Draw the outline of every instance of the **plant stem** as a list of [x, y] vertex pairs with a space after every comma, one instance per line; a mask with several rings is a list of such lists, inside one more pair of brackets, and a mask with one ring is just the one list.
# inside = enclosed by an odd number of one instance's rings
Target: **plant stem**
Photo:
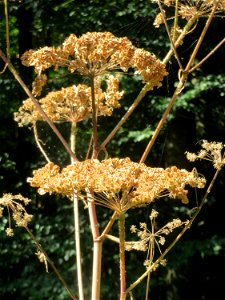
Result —
[[100, 234], [98, 224], [96, 212], [96, 207], [93, 200], [93, 196], [91, 192], [87, 190], [88, 206], [89, 216], [94, 245], [93, 250], [93, 259], [92, 280], [92, 293], [91, 300], [99, 300], [100, 298], [101, 275], [101, 270], [102, 250], [102, 239], [100, 238]]
[[119, 246], [120, 264], [120, 300], [125, 300], [126, 298], [126, 278], [125, 259], [125, 217], [124, 213], [121, 213], [119, 216]]
[[9, 69], [15, 78], [19, 83], [28, 96], [32, 101], [37, 109], [52, 129], [53, 131], [57, 136], [65, 148], [66, 150], [73, 159], [77, 161], [77, 159], [73, 152], [71, 150], [68, 144], [63, 137], [54, 124], [47, 115], [44, 111], [41, 106], [38, 102], [34, 97], [31, 92], [23, 81], [21, 77], [19, 75], [16, 70], [7, 58], [4, 53], [0, 50], [0, 56], [7, 65]]
[[37, 247], [40, 252], [43, 253], [47, 261], [50, 265], [58, 278], [61, 282], [62, 284], [65, 288], [70, 296], [73, 300], [77, 300], [77, 299], [73, 294], [73, 293], [68, 286], [62, 276], [58, 270], [55, 266], [53, 262], [46, 253], [36, 238], [27, 226], [24, 226], [24, 227], [30, 236], [32, 240], [33, 240]]
[[152, 271], [160, 262], [175, 245], [180, 239], [188, 229], [190, 229], [191, 226], [194, 221], [200, 212], [204, 204], [206, 203], [207, 197], [211, 191], [211, 190], [218, 175], [221, 169], [217, 169], [205, 193], [200, 204], [196, 210], [194, 214], [189, 221], [178, 235], [168, 247], [152, 265], [146, 271], [146, 272], [141, 275], [136, 281], [132, 283], [126, 291], [126, 293], [128, 293], [132, 290]]
[[48, 163], [50, 162], [50, 160], [47, 155], [40, 143], [38, 136], [38, 133], [36, 124], [37, 123], [33, 124], [34, 138], [37, 145], [37, 146], [45, 158]]
[[[79, 208], [79, 202], [77, 194], [75, 190], [73, 197], [73, 204], [74, 224], [74, 235], [76, 254], [76, 258], [77, 276], [77, 280], [79, 295], [79, 300], [84, 300], [84, 295], [82, 274], [82, 268], [81, 259], [82, 255], [81, 255], [80, 234], [80, 229]], [[75, 154], [76, 144], [76, 122], [72, 122], [71, 124], [70, 141], [70, 145], [71, 149]], [[71, 159], [71, 163], [75, 163], [72, 157]]]
[[98, 139], [97, 122], [97, 112], [95, 100], [95, 91], [94, 76], [90, 78], [91, 80], [91, 92], [92, 110], [92, 117], [93, 135], [93, 151], [92, 158], [97, 158], [98, 154]]
[[9, 29], [9, 25], [8, 10], [8, 5], [7, 0], [4, 0], [4, 8], [5, 18], [5, 22], [6, 38], [6, 52], [8, 60], [10, 60], [10, 44]]
[[178, 48], [182, 43], [185, 37], [189, 32], [191, 28], [196, 21], [196, 18], [190, 18], [180, 34], [176, 40], [174, 44], [174, 47], [170, 47], [172, 48], [170, 49], [165, 57], [162, 62], [165, 64], [167, 64], [171, 58], [174, 53], [174, 49]]
[[137, 97], [124, 115], [118, 123], [110, 133], [100, 146], [100, 149], [106, 148], [105, 147], [113, 137], [116, 133], [122, 126], [127, 120], [144, 97], [149, 90], [151, 86], [150, 83], [147, 83], [142, 89], [138, 96]]
[[117, 217], [117, 212], [115, 211], [109, 221], [101, 235], [100, 238], [104, 238], [108, 233], [113, 225]]
[[170, 112], [175, 102], [178, 95], [182, 90], [184, 87], [185, 83], [187, 79], [187, 74], [183, 73], [178, 84], [170, 101], [165, 111], [156, 128], [140, 160], [140, 163], [143, 163], [146, 159], [151, 149], [155, 142], [155, 141], [159, 134], [166, 120], [166, 119]]
[[[177, 98], [177, 96], [183, 89], [187, 80], [188, 74], [190, 73], [190, 69], [192, 64], [201, 44], [210, 24], [215, 13], [216, 7], [217, 5], [215, 4], [211, 13], [202, 32], [194, 50], [193, 51], [184, 71], [180, 70], [182, 74], [176, 89], [168, 105], [153, 134], [140, 160], [140, 163], [143, 163], [146, 159], [155, 142], [155, 141], [159, 134], [172, 108]], [[195, 20], [191, 19], [189, 24], [188, 22], [186, 26], [185, 25], [185, 30], [182, 31], [184, 35], [181, 37], [185, 38], [184, 37], [188, 32], [187, 33], [188, 27], [192, 25]], [[170, 56], [171, 55], [167, 55], [163, 62], [167, 62]], [[181, 43], [180, 42], [181, 35], [180, 35], [177, 41], [177, 42]], [[174, 52], [173, 47], [170, 52], [168, 54]]]
[[187, 64], [185, 70], [186, 72], [189, 71], [197, 54], [200, 47], [207, 31], [210, 25], [215, 14], [216, 9], [218, 4], [218, 1], [215, 1], [215, 3], [211, 12], [203, 29], [195, 47]]
[[[99, 148], [99, 150], [100, 150], [106, 147], [106, 146], [114, 136], [116, 133], [122, 126], [127, 120], [144, 97], [151, 87], [151, 83], [146, 83], [144, 87], [142, 89], [137, 97], [124, 115], [118, 123], [103, 142], [102, 143]], [[176, 49], [182, 42], [184, 38], [188, 33], [188, 32], [196, 20], [197, 19], [191, 18], [188, 22], [177, 39], [174, 45], [174, 48], [170, 49], [170, 50], [162, 62], [166, 65], [174, 53], [174, 49]]]
[[224, 38], [213, 48], [214, 49], [209, 52], [211, 53], [209, 53], [199, 62], [193, 67], [189, 70], [190, 73], [197, 69], [198, 68], [211, 56], [225, 43], [225, 38]]
[[81, 256], [80, 237], [80, 231], [79, 212], [79, 201], [77, 197], [77, 193], [74, 193], [73, 197], [74, 223], [74, 230], [75, 234], [74, 235], [76, 251], [76, 257], [77, 275], [77, 279], [79, 295], [79, 300], [84, 300], [83, 282], [82, 275], [82, 267], [81, 260], [82, 254]]

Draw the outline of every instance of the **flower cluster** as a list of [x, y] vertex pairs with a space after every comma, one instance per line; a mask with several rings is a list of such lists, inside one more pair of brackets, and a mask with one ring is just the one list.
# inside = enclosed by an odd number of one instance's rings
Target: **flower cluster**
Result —
[[[91, 117], [92, 110], [91, 95], [91, 88], [84, 84], [80, 84], [64, 88], [58, 91], [48, 93], [46, 97], [40, 99], [39, 102], [44, 111], [53, 122], [79, 122], [87, 118]], [[121, 107], [119, 101], [124, 93], [119, 91], [119, 80], [118, 76], [108, 75], [106, 79], [107, 88], [104, 92], [100, 86], [100, 80], [96, 77], [95, 84], [95, 98], [98, 115], [110, 116], [115, 108]], [[36, 108], [31, 99], [30, 98], [24, 101], [18, 112], [14, 113], [14, 118], [17, 123], [18, 121], [19, 126], [23, 126], [29, 124], [33, 124], [38, 121], [44, 121], [43, 117]]]
[[[184, 203], [188, 202], [186, 185], [200, 188], [204, 187], [205, 182], [204, 178], [198, 177], [195, 172], [189, 172], [183, 169], [179, 169], [175, 167], [165, 168], [152, 168], [145, 165], [133, 162], [128, 158], [120, 159], [114, 158], [101, 161], [97, 160], [88, 160], [81, 162], [77, 162], [64, 168], [60, 172], [60, 167], [51, 162], [39, 169], [34, 171], [32, 178], [27, 178], [32, 187], [37, 187], [40, 194], [49, 193], [58, 193], [68, 195], [73, 195], [75, 191], [81, 192], [94, 191], [93, 200], [102, 205], [119, 212], [123, 212], [132, 207], [136, 207], [150, 203], [159, 197], [168, 196], [171, 198], [179, 198]], [[85, 196], [80, 194], [81, 198]]]
[[6, 230], [6, 234], [9, 236], [13, 236], [14, 234], [13, 230], [11, 226], [11, 220], [9, 212], [11, 209], [12, 213], [12, 216], [17, 226], [23, 227], [27, 227], [28, 223], [32, 220], [32, 215], [28, 214], [25, 209], [24, 204], [26, 206], [31, 200], [27, 198], [26, 198], [19, 194], [17, 195], [8, 194], [4, 194], [2, 198], [0, 198], [0, 217], [4, 216], [3, 215], [4, 208], [7, 207], [8, 212], [9, 216], [9, 226]]
[[[119, 69], [126, 71], [130, 68], [134, 68], [143, 78], [144, 81], [151, 83], [152, 88], [155, 86], [159, 86], [164, 76], [167, 75], [165, 65], [152, 54], [145, 50], [136, 48], [126, 37], [121, 38], [115, 37], [111, 32], [88, 32], [79, 38], [72, 34], [65, 40], [63, 44], [58, 47], [43, 47], [36, 51], [30, 50], [24, 53], [21, 58], [22, 62], [25, 66], [34, 66], [36, 73], [40, 76], [42, 72], [51, 67], [55, 67], [56, 69], [61, 66], [66, 67], [71, 72], [77, 72], [81, 74], [92, 78], [103, 74], [106, 72]], [[35, 84], [35, 89], [40, 92], [41, 87], [37, 87], [38, 81]]]
[[212, 161], [213, 165], [216, 169], [221, 169], [224, 164], [225, 166], [225, 159], [224, 152], [225, 144], [224, 144], [220, 142], [208, 142], [207, 140], [203, 140], [202, 144], [202, 148], [197, 154], [188, 152], [186, 152], [187, 159], [192, 162], [198, 159], [203, 159], [207, 160]]
[[[181, 0], [179, 1], [178, 2], [178, 15], [187, 20], [192, 19], [199, 19], [197, 18], [208, 16], [212, 10], [214, 6], [215, 4], [216, 6], [216, 10], [215, 14], [220, 13], [225, 11], [225, 1], [223, 0], [217, 0], [219, 1], [211, 0]], [[170, 7], [171, 6], [175, 6], [176, 4], [176, 0], [163, 0], [159, 1], [161, 2], [166, 6]], [[155, 23], [156, 27], [160, 27], [159, 26], [162, 22], [160, 15], [156, 17]], [[152, 0], [152, 2], [158, 2], [158, 0]]]
[[[167, 73], [164, 64], [159, 61], [154, 55], [147, 51], [134, 47], [130, 41], [125, 37], [121, 38], [115, 37], [111, 32], [88, 32], [79, 38], [72, 34], [58, 47], [43, 47], [36, 51], [30, 50], [24, 53], [21, 58], [22, 62], [25, 66], [33, 66], [37, 76], [34, 81], [32, 93], [36, 96], [40, 96], [43, 87], [47, 82], [47, 77], [43, 72], [51, 67], [57, 68], [62, 67], [67, 68], [70, 73], [77, 72], [82, 75], [89, 77], [94, 81], [94, 91], [91, 91], [91, 87], [81, 84], [64, 88], [58, 91], [50, 92], [46, 97], [39, 99], [39, 102], [45, 112], [53, 122], [78, 122], [92, 116], [93, 92], [94, 92], [95, 103], [97, 115], [111, 116], [114, 108], [120, 107], [119, 101], [123, 95], [123, 91], [119, 91], [119, 76], [110, 75], [108, 71], [119, 70], [126, 71], [130, 68], [134, 68], [136, 73], [142, 77], [144, 81], [149, 83], [149, 89], [160, 85], [163, 78]], [[39, 120], [43, 121], [43, 117], [37, 110], [31, 99], [27, 99], [13, 116], [20, 126], [34, 123]], [[101, 84], [104, 79], [106, 88], [104, 91]]]
[[137, 228], [136, 225], [132, 225], [130, 229], [131, 233], [135, 233], [140, 239], [139, 241], [131, 242], [129, 242], [126, 246], [126, 250], [128, 251], [132, 250], [143, 251], [147, 251], [149, 248], [149, 244], [153, 245], [156, 243], [158, 246], [160, 252], [161, 252], [159, 246], [160, 245], [164, 245], [166, 240], [165, 241], [165, 236], [170, 234], [173, 230], [183, 225], [187, 224], [188, 221], [183, 222], [179, 219], [174, 219], [159, 229], [155, 231], [155, 220], [158, 216], [158, 212], [157, 211], [153, 209], [149, 217], [151, 221], [151, 225], [152, 229], [150, 230], [147, 228], [147, 224], [143, 222], [140, 223], [140, 229]]

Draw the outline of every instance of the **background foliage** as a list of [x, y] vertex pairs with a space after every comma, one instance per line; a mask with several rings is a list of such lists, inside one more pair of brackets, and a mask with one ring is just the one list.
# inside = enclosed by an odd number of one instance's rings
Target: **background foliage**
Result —
[[[118, 36], [126, 36], [136, 45], [155, 53], [161, 59], [169, 48], [164, 28], [156, 29], [152, 26], [157, 7], [146, 0], [132, 0], [128, 2], [124, 0], [101, 1], [95, 0], [76, 1], [42, 0], [24, 0], [22, 1], [9, 1], [11, 50], [12, 61], [29, 87], [32, 81], [32, 71], [20, 65], [19, 56], [27, 50], [44, 46], [59, 45], [71, 32], [79, 36], [88, 31], [109, 31]], [[31, 228], [62, 272], [72, 288], [76, 290], [74, 266], [74, 255], [72, 206], [68, 200], [55, 197], [40, 197], [26, 184], [26, 178], [31, 175], [32, 170], [42, 165], [44, 161], [32, 140], [32, 131], [28, 128], [18, 128], [13, 119], [13, 114], [26, 96], [7, 70], [0, 78], [0, 192], [20, 193], [33, 199], [29, 211], [35, 216]], [[219, 178], [202, 212], [191, 229], [168, 256], [167, 268], [160, 268], [152, 275], [151, 299], [157, 300], [216, 299], [218, 295], [223, 294], [225, 278], [224, 193], [224, 171]], [[168, 166], [175, 165], [191, 170], [193, 166], [185, 160], [184, 152], [196, 150], [201, 139], [215, 140], [225, 142], [225, 80], [224, 67], [225, 63], [224, 46], [211, 58], [193, 74], [187, 86], [178, 99], [167, 123], [160, 135], [154, 148], [147, 161], [151, 166]], [[35, 256], [36, 250], [26, 233], [18, 229], [13, 240], [5, 237], [4, 229], [6, 220], [0, 222], [0, 274], [5, 274], [0, 276], [0, 299], [38, 300], [43, 299], [69, 299], [51, 270], [47, 273]], [[168, 65], [169, 74], [163, 88], [147, 94], [134, 114], [109, 145], [110, 156], [130, 157], [134, 160], [138, 161], [152, 132], [166, 107], [177, 80], [177, 66]], [[118, 250], [107, 240], [104, 245], [104, 251], [102, 299], [115, 300], [114, 290], [118, 288]], [[142, 83], [127, 74], [121, 84], [125, 92], [122, 108], [116, 111], [112, 118], [100, 120], [103, 130], [99, 136], [103, 139], [129, 106], [140, 90]], [[84, 209], [81, 222], [82, 248], [84, 257], [85, 293], [89, 296], [91, 253], [91, 235], [89, 231], [87, 213]], [[225, 35], [224, 20], [216, 19], [206, 37], [200, 53], [202, 57]], [[67, 159], [61, 146], [49, 129], [43, 127], [42, 132], [51, 158], [57, 162], [66, 163]], [[160, 212], [162, 220], [175, 217], [178, 211], [185, 216], [186, 210], [178, 202], [175, 206], [165, 200], [161, 200], [155, 205]], [[145, 257], [141, 253], [128, 253], [128, 280], [135, 280], [144, 268], [140, 262]], [[71, 84], [71, 81], [81, 80], [76, 78], [69, 78], [64, 74], [51, 73], [51, 82], [46, 91]], [[182, 60], [187, 58], [189, 51], [196, 43], [198, 36], [198, 30], [187, 39], [179, 50]], [[1, 0], [0, 5], [0, 48], [5, 49], [4, 33], [5, 29], [3, 5]], [[147, 220], [149, 212], [145, 209], [129, 216], [132, 224]], [[202, 163], [197, 166], [198, 171], [210, 179], [213, 172], [211, 165]], [[108, 211], [100, 209], [101, 220], [102, 224], [107, 221]], [[80, 140], [78, 148], [81, 157], [85, 144], [85, 140]], [[142, 289], [138, 288], [135, 292], [136, 299], [142, 299]], [[85, 125], [79, 130], [85, 130]], [[192, 202], [196, 200], [194, 196]]]

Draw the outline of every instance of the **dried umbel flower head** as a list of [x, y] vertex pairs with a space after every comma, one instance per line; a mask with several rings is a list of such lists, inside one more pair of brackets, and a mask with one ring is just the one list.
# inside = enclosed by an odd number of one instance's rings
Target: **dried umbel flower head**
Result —
[[[126, 37], [119, 38], [108, 32], [89, 32], [78, 38], [73, 34], [66, 39], [63, 44], [56, 48], [54, 47], [43, 47], [36, 51], [32, 50], [25, 52], [22, 56], [22, 63], [27, 66], [34, 66], [36, 73], [40, 76], [42, 72], [51, 67], [55, 67], [56, 69], [61, 66], [66, 67], [71, 72], [77, 72], [82, 75], [87, 76], [92, 78], [97, 76], [101, 76], [107, 72], [117, 70], [127, 71], [129, 68], [133, 68], [142, 76], [144, 81], [151, 83], [151, 87], [160, 86], [160, 83], [165, 75], [167, 75], [165, 65], [155, 58], [155, 56], [145, 50], [136, 48]], [[42, 86], [37, 87], [37, 82], [35, 88], [36, 93], [39, 94]], [[42, 84], [44, 83], [42, 79]]]
[[[183, 222], [179, 219], [174, 219], [163, 226], [159, 229], [155, 229], [155, 221], [158, 215], [158, 212], [153, 209], [149, 217], [151, 222], [151, 230], [147, 228], [147, 224], [143, 222], [142, 221], [139, 225], [139, 229], [135, 226], [137, 225], [132, 225], [130, 228], [131, 233], [133, 233], [137, 234], [137, 235], [140, 240], [138, 241], [133, 242], [129, 242], [129, 244], [127, 244], [127, 249], [125, 250], [131, 251], [129, 250], [145, 251], [149, 250], [149, 246], [150, 247], [154, 248], [154, 245], [156, 245], [160, 253], [161, 253], [160, 245], [164, 245], [166, 241], [166, 240], [165, 236], [169, 235], [174, 230], [177, 228], [187, 224], [189, 222], [187, 221]], [[151, 263], [153, 263], [153, 257], [151, 257]]]
[[176, 6], [177, 3], [178, 5], [178, 15], [187, 20], [192, 19], [197, 19], [201, 17], [205, 17], [209, 15], [215, 5], [216, 5], [216, 9], [215, 13], [217, 14], [225, 11], [225, 1], [223, 0], [217, 0], [219, 1], [213, 0], [179, 0], [178, 2], [175, 0], [152, 0], [152, 2], [156, 2], [160, 1], [163, 4], [168, 7], [172, 6]]
[[[46, 97], [40, 99], [39, 102], [44, 111], [53, 122], [79, 122], [88, 118], [91, 117], [92, 109], [91, 92], [91, 88], [84, 84], [80, 84], [64, 88], [58, 91], [48, 93]], [[107, 86], [105, 91], [102, 90], [101, 86], [101, 82], [97, 77], [95, 80], [95, 97], [97, 113], [98, 116], [104, 115], [105, 116], [110, 116], [115, 108], [119, 108], [120, 106], [119, 100], [123, 97], [123, 91], [119, 91], [119, 80], [118, 76], [109, 75], [105, 77]], [[39, 121], [44, 121], [43, 117], [36, 108], [31, 99], [30, 98], [24, 101], [18, 112], [14, 113], [14, 118], [17, 123], [18, 121], [19, 126], [23, 126], [29, 124], [33, 124]]]
[[208, 142], [207, 140], [203, 140], [202, 144], [202, 148], [197, 154], [188, 152], [186, 152], [186, 155], [188, 160], [193, 161], [200, 159], [208, 160], [212, 162], [214, 167], [217, 169], [221, 169], [225, 164], [225, 156], [224, 154], [225, 144], [224, 144], [220, 142]]
[[[148, 167], [144, 164], [140, 164], [133, 162], [128, 158], [120, 159], [114, 158], [101, 161], [97, 160], [88, 160], [81, 162], [77, 162], [64, 168], [60, 171], [58, 166], [50, 163], [40, 169], [34, 171], [32, 178], [27, 178], [32, 187], [37, 187], [40, 194], [49, 193], [58, 193], [66, 195], [73, 195], [75, 191], [79, 192], [92, 191], [94, 194], [94, 201], [100, 204], [118, 212], [124, 212], [130, 208], [148, 204], [160, 197], [165, 196], [173, 198], [179, 198], [184, 203], [188, 203], [186, 184], [195, 187], [202, 188], [205, 182], [203, 178], [199, 178], [194, 172], [190, 172], [173, 167], [164, 169], [162, 168], [154, 168]], [[85, 196], [80, 194], [81, 198]]]
[[7, 209], [9, 222], [9, 226], [6, 230], [6, 234], [9, 236], [13, 236], [14, 232], [11, 226], [11, 220], [10, 211], [12, 211], [12, 217], [14, 220], [17, 226], [23, 227], [27, 227], [28, 223], [32, 220], [32, 215], [28, 214], [25, 209], [24, 206], [26, 206], [31, 200], [19, 194], [17, 195], [7, 194], [3, 194], [3, 195], [0, 199], [0, 217], [4, 216], [3, 215], [3, 211], [6, 206]]

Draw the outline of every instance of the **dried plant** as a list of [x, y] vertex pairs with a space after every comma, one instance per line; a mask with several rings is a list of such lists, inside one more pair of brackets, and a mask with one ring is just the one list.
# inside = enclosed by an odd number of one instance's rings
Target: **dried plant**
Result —
[[[158, 4], [160, 11], [154, 22], [155, 27], [165, 24], [171, 45], [171, 49], [162, 61], [153, 54], [144, 49], [135, 47], [127, 37], [117, 37], [109, 32], [89, 32], [78, 37], [73, 33], [58, 47], [44, 47], [37, 50], [30, 50], [24, 53], [21, 58], [23, 65], [34, 68], [36, 76], [33, 82], [31, 94], [10, 61], [8, 39], [6, 57], [0, 49], [0, 56], [18, 81], [29, 97], [13, 115], [19, 126], [29, 125], [33, 127], [37, 144], [47, 161], [46, 165], [33, 171], [33, 177], [27, 178], [30, 185], [36, 188], [40, 195], [56, 193], [66, 196], [73, 201], [75, 225], [79, 299], [84, 299], [79, 231], [79, 217], [78, 202], [82, 200], [88, 209], [93, 241], [93, 266], [91, 294], [91, 300], [100, 300], [102, 247], [103, 240], [107, 238], [119, 243], [120, 277], [120, 300], [124, 299], [147, 276], [146, 300], [148, 296], [150, 273], [160, 265], [165, 265], [165, 257], [193, 222], [204, 204], [218, 174], [225, 162], [224, 153], [224, 145], [220, 143], [203, 141], [199, 154], [187, 153], [187, 158], [191, 161], [198, 159], [206, 159], [211, 161], [216, 169], [215, 175], [207, 188], [204, 196], [194, 215], [188, 220], [182, 221], [178, 218], [168, 222], [159, 229], [156, 228], [157, 211], [153, 210], [149, 216], [151, 229], [147, 229], [149, 225], [141, 221], [139, 230], [135, 225], [131, 225], [131, 232], [137, 235], [138, 241], [126, 241], [126, 220], [125, 215], [128, 210], [148, 206], [161, 197], [180, 199], [182, 204], [188, 204], [188, 188], [204, 188], [206, 184], [205, 178], [194, 171], [189, 171], [172, 166], [164, 169], [147, 166], [145, 161], [178, 96], [184, 88], [189, 75], [197, 68], [224, 43], [224, 39], [201, 61], [194, 66], [195, 59], [207, 30], [214, 16], [225, 11], [225, 1], [187, 1], [153, 0]], [[168, 75], [166, 65], [174, 54], [179, 67], [178, 77], [179, 81], [170, 102], [144, 152], [139, 162], [134, 162], [129, 158], [110, 158], [100, 159], [99, 153], [106, 150], [107, 145], [143, 98], [147, 92], [162, 85], [164, 77]], [[47, 254], [28, 228], [32, 216], [27, 213], [24, 207], [30, 200], [19, 195], [4, 194], [0, 201], [0, 216], [2, 217], [4, 208], [8, 209], [9, 227], [5, 229], [8, 236], [13, 236], [10, 211], [16, 224], [25, 228], [37, 246], [36, 254], [47, 270], [49, 263], [73, 300], [77, 299], [73, 294]], [[98, 137], [98, 118], [102, 116], [108, 117], [112, 115], [115, 108], [120, 108], [124, 91], [120, 91], [120, 77], [132, 68], [135, 76], [140, 76], [144, 86], [140, 93], [126, 113], [101, 144]], [[71, 158], [71, 165], [61, 167], [50, 160], [38, 141], [36, 122], [47, 122], [60, 139]], [[42, 89], [48, 82], [46, 69], [53, 68], [57, 72], [61, 67], [72, 73], [88, 78], [87, 83], [63, 87], [57, 91], [52, 91], [42, 97]], [[147, 270], [138, 279], [127, 288], [125, 251], [133, 250], [146, 251], [147, 255], [144, 264]], [[185, 67], [181, 62], [177, 50], [187, 35], [194, 29], [200, 17], [206, 17], [206, 22], [198, 41]], [[92, 135], [84, 161], [79, 161], [76, 156], [76, 130], [78, 123], [91, 118]], [[99, 204], [113, 211], [113, 215], [101, 233], [96, 210]], [[57, 122], [71, 122], [70, 145], [65, 141], [55, 126]], [[183, 228], [173, 241], [163, 250], [167, 235], [182, 226]], [[111, 228], [118, 219], [118, 238], [109, 234]], [[171, 19], [171, 6], [174, 11]], [[167, 25], [172, 19], [173, 25]]]

